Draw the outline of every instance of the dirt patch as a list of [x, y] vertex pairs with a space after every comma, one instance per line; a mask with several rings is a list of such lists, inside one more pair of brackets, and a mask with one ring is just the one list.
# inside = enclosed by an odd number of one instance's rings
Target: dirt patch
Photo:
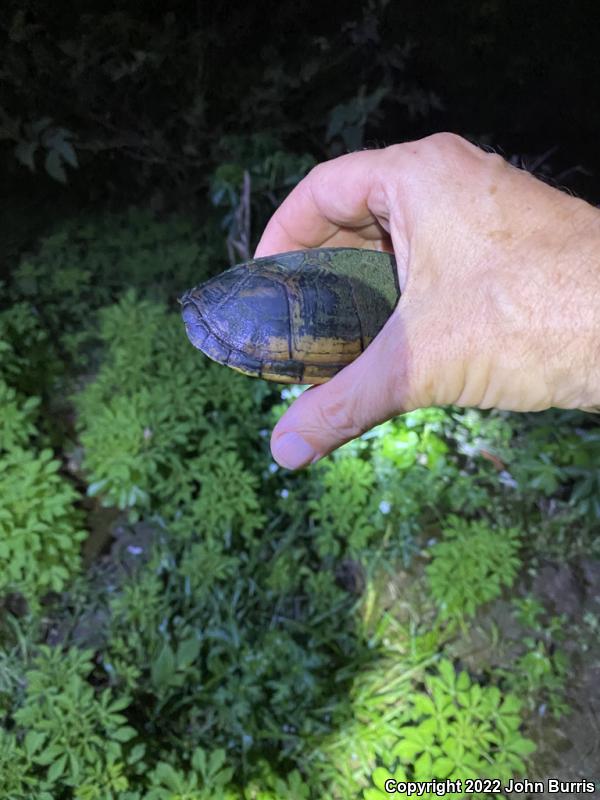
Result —
[[[515, 587], [511, 597], [493, 603], [473, 623], [466, 634], [451, 647], [453, 654], [472, 674], [485, 680], [489, 670], [509, 669], [524, 651], [523, 643], [527, 637], [540, 636], [540, 631], [533, 632], [517, 621], [511, 600], [532, 595], [541, 602], [549, 615], [563, 620], [555, 625], [556, 644], [548, 631], [544, 643], [546, 651], [551, 654], [558, 647], [568, 655], [568, 669], [564, 701], [570, 711], [558, 719], [553, 716], [547, 704], [542, 702], [528, 714], [526, 734], [538, 745], [531, 773], [522, 777], [542, 782], [546, 788], [550, 778], [568, 782], [593, 781], [600, 792], [600, 560], [579, 559], [569, 564], [552, 562], [542, 563], [534, 575], [523, 580]], [[519, 798], [581, 797], [590, 795], [582, 792], [556, 794], [547, 792], [511, 794]], [[541, 630], [542, 639], [547, 633]]]

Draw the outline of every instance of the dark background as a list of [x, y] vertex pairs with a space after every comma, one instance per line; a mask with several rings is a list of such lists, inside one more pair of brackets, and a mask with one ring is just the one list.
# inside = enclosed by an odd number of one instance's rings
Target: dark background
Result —
[[[252, 170], [273, 152], [322, 160], [359, 147], [385, 145], [445, 129], [460, 133], [594, 202], [599, 202], [600, 59], [599, 54], [600, 11], [597, 3], [508, 2], [358, 2], [315, 3], [311, 0], [283, 0], [275, 4], [204, 2], [18, 2], [3, 2], [0, 26], [0, 179], [5, 230], [13, 251], [20, 227], [31, 235], [51, 217], [83, 208], [119, 208], [136, 202], [158, 211], [210, 209], [216, 169], [226, 163], [231, 168], [226, 181], [233, 187], [244, 169]], [[298, 170], [284, 168], [273, 203], [289, 189]], [[44, 164], [52, 148], [59, 150], [50, 166]]]

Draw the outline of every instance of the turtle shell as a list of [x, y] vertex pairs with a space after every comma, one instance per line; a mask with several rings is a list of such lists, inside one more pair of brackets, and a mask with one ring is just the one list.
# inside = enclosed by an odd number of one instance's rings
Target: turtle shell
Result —
[[212, 359], [246, 374], [284, 383], [323, 383], [360, 355], [381, 329], [392, 312], [400, 295], [395, 257], [387, 253], [353, 248], [323, 248], [279, 254], [251, 260], [232, 268], [185, 293], [180, 300], [187, 334], [192, 344]]

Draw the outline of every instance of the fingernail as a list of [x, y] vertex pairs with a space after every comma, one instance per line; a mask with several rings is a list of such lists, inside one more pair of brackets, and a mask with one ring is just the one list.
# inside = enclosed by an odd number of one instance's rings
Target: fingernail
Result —
[[289, 469], [298, 469], [312, 462], [318, 458], [316, 451], [297, 433], [290, 432], [283, 434], [274, 441], [272, 445], [272, 454], [275, 460], [283, 467]]

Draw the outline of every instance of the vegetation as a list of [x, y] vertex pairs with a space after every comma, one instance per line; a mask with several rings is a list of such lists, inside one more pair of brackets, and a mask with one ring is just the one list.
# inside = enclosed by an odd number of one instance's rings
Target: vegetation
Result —
[[[535, 568], [537, 545], [561, 517], [584, 530], [596, 512], [586, 464], [593, 463], [596, 441], [586, 420], [558, 428], [547, 413], [542, 426], [507, 414], [433, 408], [414, 412], [380, 426], [306, 474], [287, 474], [270, 461], [266, 432], [296, 392], [241, 377], [198, 356], [182, 334], [178, 313], [154, 298], [189, 282], [195, 233], [183, 220], [167, 225], [138, 212], [123, 219], [113, 216], [62, 227], [21, 262], [6, 290], [13, 303], [0, 316], [3, 327], [0, 549], [3, 603], [0, 699], [3, 717], [0, 777], [11, 798], [216, 798], [379, 797], [382, 774], [413, 778], [521, 775], [535, 746], [526, 732], [528, 716], [542, 700], [563, 715], [566, 655], [555, 650], [561, 626], [543, 627], [544, 607], [527, 592], [521, 568]], [[531, 631], [513, 662], [480, 674], [464, 671], [452, 650], [475, 618], [508, 589], [522, 597], [512, 615]], [[78, 552], [87, 524], [104, 506], [120, 511], [120, 535], [100, 560], [85, 570]], [[170, 248], [172, 276], [159, 269], [164, 247]], [[76, 262], [86, 280], [68, 281], [68, 269]], [[41, 348], [45, 367], [31, 391]], [[543, 459], [537, 456], [541, 435], [547, 438]], [[548, 496], [556, 503], [550, 517], [544, 509]], [[115, 271], [115, 256], [128, 270]]]

